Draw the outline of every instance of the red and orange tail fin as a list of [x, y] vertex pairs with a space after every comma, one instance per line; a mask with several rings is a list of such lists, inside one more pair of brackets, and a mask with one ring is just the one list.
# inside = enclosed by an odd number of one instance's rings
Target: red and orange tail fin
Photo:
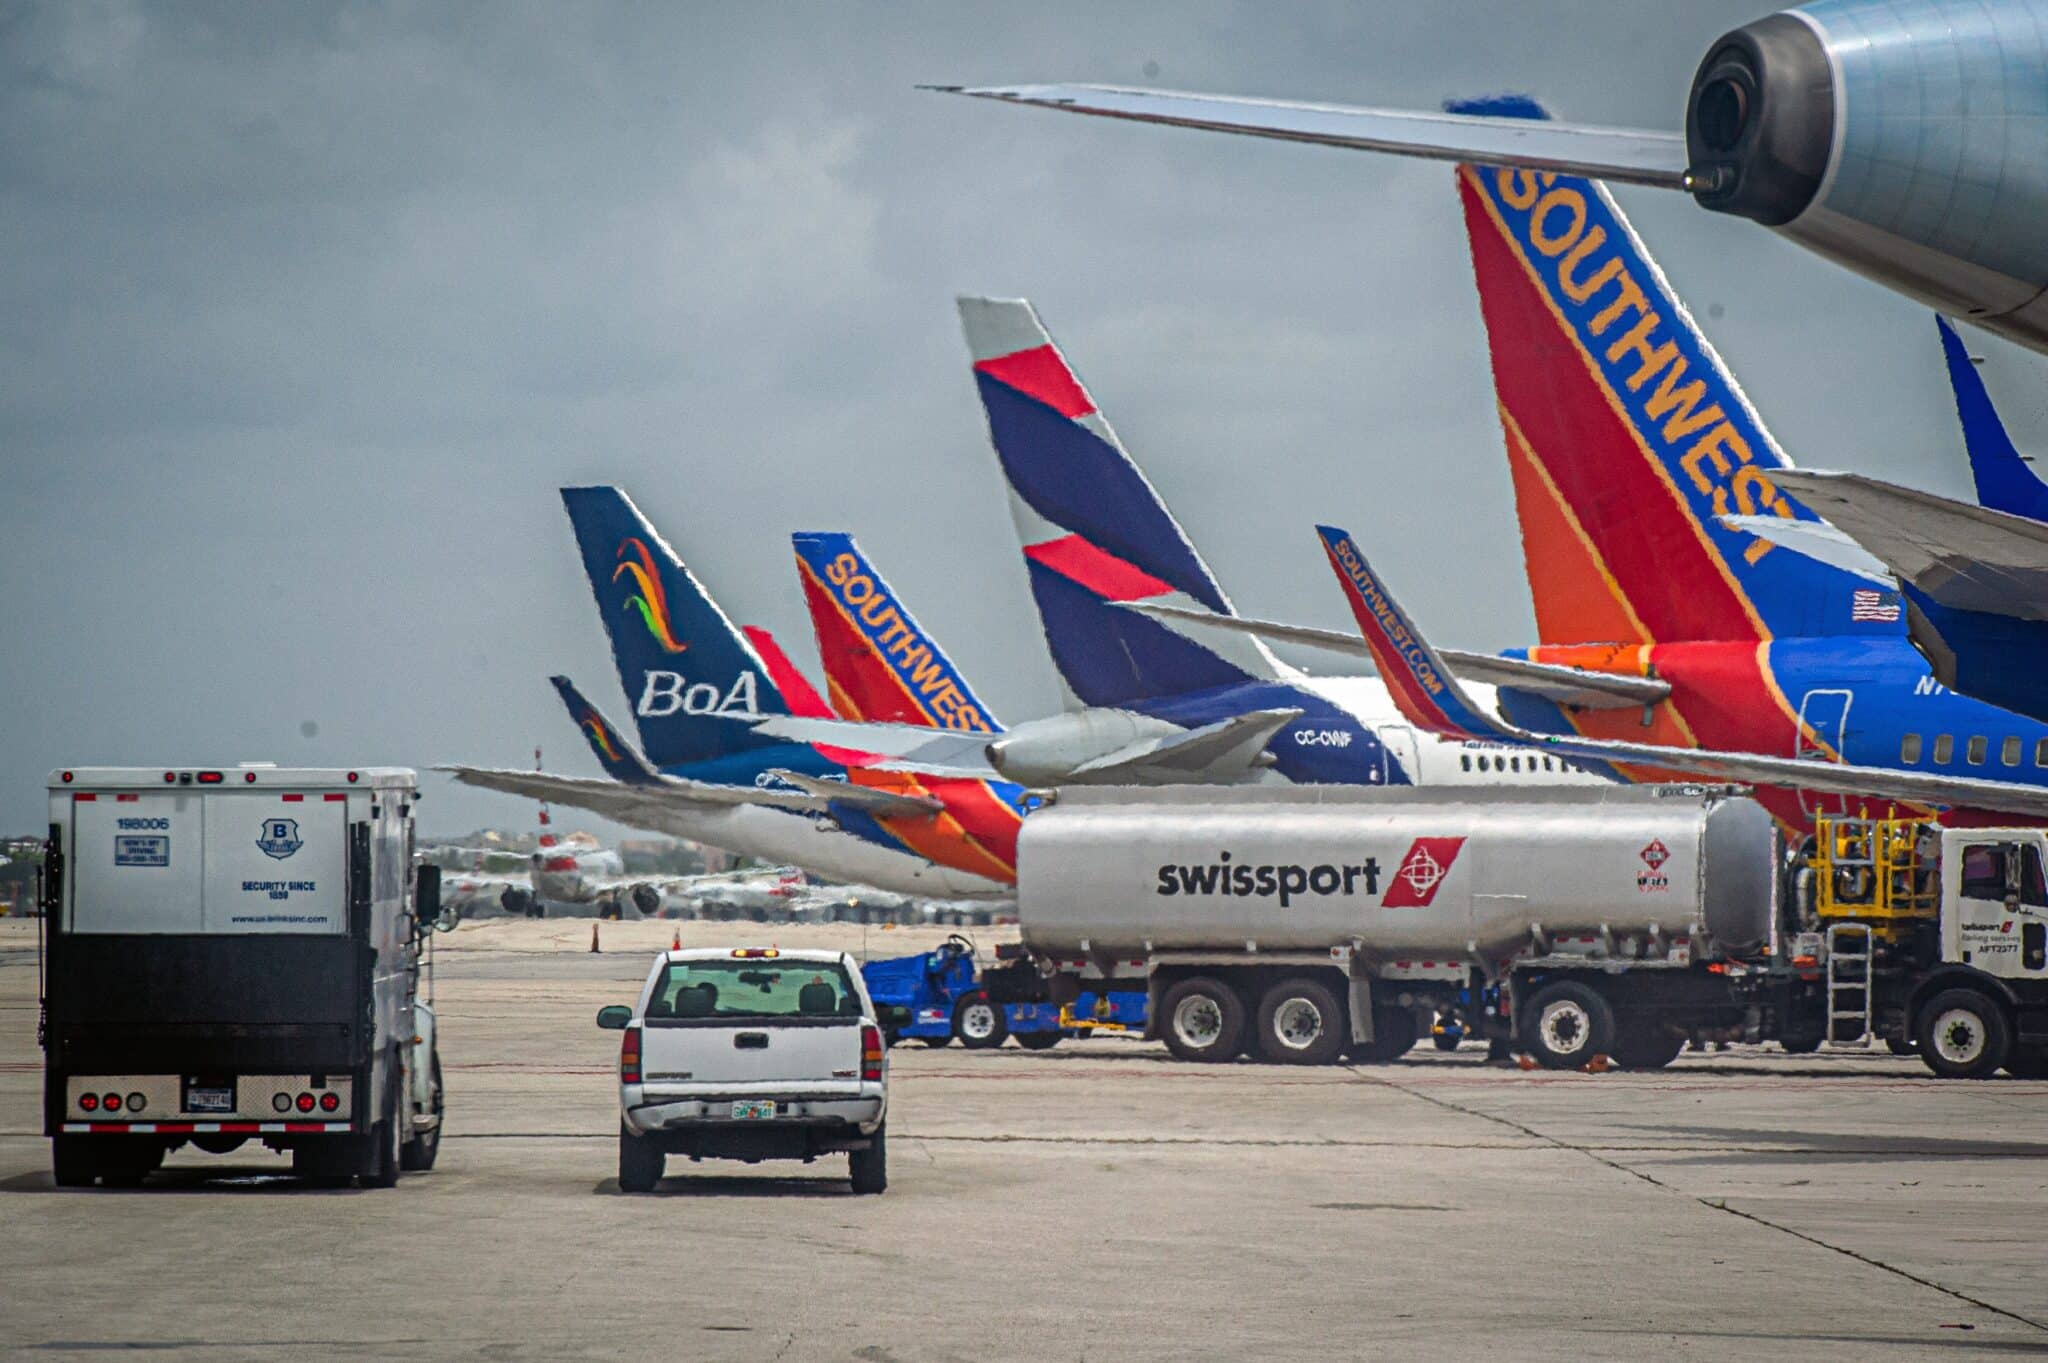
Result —
[[[1818, 519], [1771, 478], [1789, 463], [1604, 186], [1580, 177], [1461, 164], [1456, 174], [1485, 324], [1540, 636], [1544, 643], [1762, 640], [1793, 635], [1898, 633], [1900, 626], [1855, 609], [1855, 591], [1870, 584], [1726, 524], [1722, 517], [1765, 515]], [[1454, 107], [1456, 111], [1542, 118], [1534, 102], [1517, 98]]]
[[810, 680], [790, 659], [769, 630], [757, 626], [743, 626], [742, 631], [762, 660], [770, 679], [780, 692], [791, 714], [799, 718], [832, 718], [833, 713]]

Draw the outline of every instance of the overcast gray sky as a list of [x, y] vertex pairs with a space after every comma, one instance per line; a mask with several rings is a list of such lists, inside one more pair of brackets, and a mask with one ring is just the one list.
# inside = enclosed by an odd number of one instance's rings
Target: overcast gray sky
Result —
[[[958, 291], [1031, 296], [1243, 611], [1339, 626], [1347, 620], [1309, 526], [1322, 517], [1353, 526], [1444, 643], [1492, 649], [1532, 634], [1481, 327], [1448, 167], [1047, 114], [914, 92], [914, 83], [1078, 79], [1424, 107], [1451, 95], [1529, 90], [1572, 118], [1676, 128], [1691, 70], [1714, 35], [1765, 11], [1761, 3], [1168, 4], [901, 5], [0, 5], [0, 433], [0, 831], [40, 826], [46, 770], [67, 762], [524, 763], [538, 741], [555, 769], [596, 772], [544, 677], [565, 670], [623, 717], [625, 710], [554, 487], [569, 481], [623, 483], [740, 620], [767, 624], [815, 665], [786, 537], [794, 529], [851, 529], [1005, 718], [1045, 714], [1057, 703], [951, 307]], [[1621, 189], [1623, 205], [1797, 463], [1859, 469], [1960, 495], [1968, 485], [1931, 319], [1916, 306], [1677, 195]], [[2025, 449], [2044, 425], [2033, 360], [1987, 340], [1992, 380]], [[429, 778], [432, 829], [527, 822], [516, 803]]]

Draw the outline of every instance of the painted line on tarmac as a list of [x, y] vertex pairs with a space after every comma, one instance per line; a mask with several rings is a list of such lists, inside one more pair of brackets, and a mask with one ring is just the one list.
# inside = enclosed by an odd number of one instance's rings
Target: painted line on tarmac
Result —
[[1997, 1305], [1904, 1268], [1731, 1205], [1724, 1201], [1686, 1192], [1652, 1175], [1605, 1156], [1597, 1147], [1576, 1144], [1539, 1131], [1513, 1119], [1492, 1114], [1394, 1082], [1354, 1066], [1347, 1066], [1363, 1080], [1407, 1095], [1434, 1106], [1499, 1125], [1555, 1147], [1582, 1155], [1597, 1163], [1706, 1208], [1728, 1214], [1896, 1276], [1976, 1308], [2047, 1333], [2048, 1323]]

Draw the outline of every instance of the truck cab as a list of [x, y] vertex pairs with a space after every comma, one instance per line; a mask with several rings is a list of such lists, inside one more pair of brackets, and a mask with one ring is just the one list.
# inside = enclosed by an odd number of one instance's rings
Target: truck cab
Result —
[[678, 949], [657, 955], [636, 1004], [601, 1009], [598, 1026], [621, 1031], [619, 1181], [622, 1192], [650, 1192], [663, 1176], [666, 1157], [815, 1160], [821, 1154], [846, 1152], [855, 1193], [880, 1193], [886, 1188], [887, 1062], [881, 1023], [853, 958], [839, 952], [743, 947]]
[[412, 872], [417, 777], [403, 769], [291, 769], [252, 763], [238, 767], [70, 768], [52, 772], [44, 893], [47, 940], [44, 1004], [45, 1124], [59, 1186], [139, 1182], [181, 1145], [224, 1154], [252, 1140], [291, 1154], [298, 1175], [388, 1187], [403, 1169], [430, 1168], [438, 1148], [442, 1099], [432, 1011], [429, 942], [438, 907], [438, 871]]

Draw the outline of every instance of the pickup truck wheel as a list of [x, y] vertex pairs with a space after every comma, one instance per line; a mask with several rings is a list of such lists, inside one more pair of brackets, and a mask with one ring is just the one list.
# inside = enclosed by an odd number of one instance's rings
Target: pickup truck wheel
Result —
[[57, 1135], [52, 1142], [52, 1162], [53, 1176], [56, 1186], [63, 1188], [92, 1187], [102, 1171], [90, 1138], [74, 1135]]
[[431, 1087], [429, 1111], [437, 1120], [432, 1128], [419, 1131], [406, 1140], [400, 1151], [400, 1168], [409, 1172], [431, 1171], [437, 1158], [444, 1104], [441, 1066], [436, 1049], [431, 1058]]
[[2010, 1031], [2001, 1008], [1993, 999], [1971, 988], [1942, 991], [1921, 1008], [1916, 1033], [1920, 1057], [1932, 1072], [1943, 1078], [1987, 1078], [2004, 1064], [2010, 1050]]
[[1417, 1042], [1419, 1031], [1414, 1012], [1404, 1008], [1375, 1008], [1373, 1012], [1373, 1041], [1351, 1045], [1349, 1053], [1353, 1062], [1368, 1064], [1388, 1063], [1406, 1054]]
[[1614, 1058], [1623, 1068], [1631, 1070], [1652, 1070], [1666, 1068], [1681, 1054], [1687, 1039], [1645, 1022], [1631, 1021], [1623, 1026], [1615, 1044]]
[[1615, 1029], [1612, 1009], [1603, 997], [1589, 986], [1573, 981], [1557, 981], [1538, 991], [1525, 1008], [1520, 1029], [1522, 1040], [1540, 1064], [1553, 1069], [1577, 1068], [1590, 1062], [1595, 1055], [1612, 1053]]
[[1319, 1064], [1335, 1062], [1349, 1034], [1341, 1007], [1332, 991], [1307, 976], [1282, 980], [1267, 991], [1259, 1006], [1257, 1043], [1260, 1054], [1270, 1062], [1286, 1064]]
[[850, 1151], [849, 1162], [852, 1190], [857, 1195], [881, 1194], [887, 1188], [886, 1149], [886, 1123], [882, 1123], [874, 1132], [867, 1149]]
[[1195, 977], [1183, 980], [1169, 988], [1161, 1002], [1161, 1033], [1169, 1051], [1181, 1060], [1203, 1062], [1225, 1062], [1237, 1056], [1244, 1037], [1245, 1008], [1235, 991], [1225, 983], [1209, 977]]
[[956, 1005], [952, 1023], [954, 1035], [969, 1049], [984, 1049], [1000, 1047], [1008, 1035], [1007, 1019], [1002, 1005], [995, 1003], [984, 990], [977, 990], [962, 997]]
[[1029, 1050], [1046, 1050], [1056, 1046], [1061, 1039], [1061, 1033], [1056, 1030], [1014, 1034], [1019, 1045]]
[[652, 1191], [659, 1182], [665, 1170], [665, 1155], [652, 1140], [633, 1133], [622, 1124], [619, 1137], [618, 1181], [622, 1193], [642, 1193]]

